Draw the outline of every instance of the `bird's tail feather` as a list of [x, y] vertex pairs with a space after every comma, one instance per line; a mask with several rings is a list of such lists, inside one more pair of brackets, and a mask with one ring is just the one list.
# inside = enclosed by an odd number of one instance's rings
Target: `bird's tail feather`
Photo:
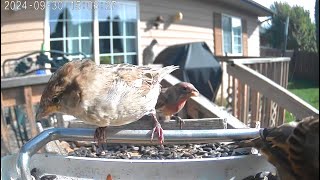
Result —
[[168, 66], [161, 68], [161, 70], [159, 74], [158, 80], [161, 81], [165, 76], [178, 69], [179, 69], [179, 66], [178, 66], [170, 65], [172, 66]]

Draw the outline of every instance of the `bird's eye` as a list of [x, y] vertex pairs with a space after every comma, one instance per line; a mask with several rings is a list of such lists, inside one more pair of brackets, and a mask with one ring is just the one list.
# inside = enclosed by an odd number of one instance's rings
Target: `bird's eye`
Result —
[[56, 104], [60, 102], [59, 98], [57, 97], [53, 97], [52, 100], [52, 102]]
[[183, 87], [183, 91], [187, 91], [187, 87]]

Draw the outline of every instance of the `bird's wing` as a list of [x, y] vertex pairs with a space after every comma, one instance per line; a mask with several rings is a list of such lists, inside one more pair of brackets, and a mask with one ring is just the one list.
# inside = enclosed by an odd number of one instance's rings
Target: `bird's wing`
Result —
[[150, 90], [154, 88], [154, 85], [158, 85], [162, 79], [163, 78], [162, 76], [167, 72], [163, 72], [161, 69], [147, 66], [141, 66], [127, 65], [123, 65], [119, 67], [118, 67], [114, 70], [117, 78], [118, 79], [125, 82], [128, 86], [138, 89], [139, 93], [140, 93], [144, 96], [147, 95]]
[[168, 98], [166, 91], [167, 92], [166, 90], [165, 92], [161, 92], [158, 98], [155, 108], [158, 109], [162, 108], [163, 106], [167, 104]]
[[167, 105], [171, 105], [175, 102], [177, 102], [177, 97], [178, 99], [176, 88], [176, 86], [171, 86], [165, 89], [162, 89], [162, 90], [158, 98], [158, 100], [155, 108], [157, 109], [161, 109], [165, 106]]
[[[79, 75], [79, 81], [82, 79], [88, 79], [86, 82], [90, 84], [80, 86], [84, 89], [87, 88], [85, 96], [90, 97], [89, 99], [93, 99], [88, 106], [96, 106], [100, 108], [118, 111], [123, 104], [127, 106], [132, 105], [144, 107], [146, 106], [154, 108], [158, 96], [160, 92], [160, 82], [165, 75], [178, 68], [175, 66], [170, 66], [162, 68], [145, 66], [137, 66], [129, 64], [116, 64], [112, 65], [108, 64], [104, 64], [97, 66], [89, 73]], [[91, 85], [91, 89], [87, 87]]]
[[309, 179], [313, 178], [318, 179], [319, 177], [319, 117], [307, 117], [301, 121], [293, 131], [288, 139], [289, 153], [289, 160], [294, 172], [298, 175], [304, 179]]
[[[129, 89], [136, 90], [136, 94], [140, 94], [140, 96], [146, 96], [149, 92], [156, 85], [158, 86], [160, 82], [164, 77], [166, 75], [179, 68], [176, 66], [168, 66], [163, 68], [144, 66], [137, 66], [129, 64], [103, 64], [98, 66], [89, 64], [80, 70], [82, 72], [78, 76], [79, 82], [88, 82], [91, 84], [84, 84], [80, 86], [84, 88], [88, 86], [104, 86], [101, 88], [90, 88], [94, 91], [97, 89], [103, 90], [99, 93], [107, 92], [118, 82], [122, 82]], [[81, 79], [87, 79], [87, 81], [81, 81]]]
[[169, 66], [161, 68], [157, 67], [143, 66], [139, 66], [127, 64], [120, 64], [116, 65], [100, 65], [99, 68], [102, 69], [105, 76], [105, 84], [111, 84], [106, 87], [111, 87], [117, 82], [121, 82], [126, 86], [124, 86], [128, 91], [122, 94], [124, 96], [129, 97], [134, 101], [135, 98], [145, 97], [151, 101], [152, 99], [157, 98], [160, 92], [160, 82], [164, 77], [166, 75], [170, 73], [178, 68], [177, 66]]

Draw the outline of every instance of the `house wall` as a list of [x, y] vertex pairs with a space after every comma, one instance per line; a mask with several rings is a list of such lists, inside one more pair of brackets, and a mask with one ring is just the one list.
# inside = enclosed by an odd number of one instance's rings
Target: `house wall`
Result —
[[[207, 43], [214, 53], [213, 13], [221, 13], [239, 17], [247, 21], [248, 47], [248, 56], [259, 56], [260, 52], [259, 51], [259, 27], [257, 23], [257, 17], [238, 10], [232, 7], [227, 7], [221, 4], [217, 4], [208, 2], [200, 2], [189, 0], [163, 0], [159, 1], [155, 0], [140, 0], [140, 33], [141, 37], [140, 42], [140, 48], [139, 53], [141, 58], [143, 49], [148, 46], [154, 37], [159, 43], [154, 50], [156, 54], [160, 52], [168, 46], [180, 43], [203, 41]], [[151, 28], [153, 29], [148, 29], [148, 22], [154, 19], [159, 15], [163, 16], [165, 21], [166, 21], [178, 11], [183, 12], [183, 20], [179, 22], [172, 24], [168, 27], [166, 26], [166, 22], [159, 26], [159, 29]]]
[[[16, 11], [8, 10], [4, 10], [5, 1], [1, 1], [1, 64], [5, 59], [14, 58], [24, 55], [28, 53], [36, 50], [40, 50], [42, 43], [44, 39], [44, 11], [40, 10], [36, 11], [29, 8], [26, 10]], [[36, 0], [28, 0], [28, 3], [32, 3]]]
[[[248, 43], [248, 56], [259, 56], [259, 28], [257, 24], [257, 17], [238, 10], [233, 7], [227, 6], [213, 2], [186, 0], [139, 0], [140, 15], [139, 30], [139, 62], [142, 63], [142, 51], [154, 38], [158, 40], [159, 44], [155, 48], [156, 55], [168, 46], [181, 43], [205, 41], [214, 53], [214, 40], [213, 23], [214, 25], [213, 13], [222, 13], [239, 17], [246, 20], [247, 24]], [[45, 10], [40, 10], [36, 11], [30, 8], [18, 12], [1, 10], [1, 64], [6, 59], [15, 58], [36, 50], [40, 50], [42, 44], [44, 40], [44, 28]], [[153, 28], [149, 29], [147, 23], [151, 20], [160, 15], [164, 17], [165, 23], [160, 25], [158, 29]], [[167, 21], [179, 11], [183, 13], [183, 21], [171, 24]], [[1, 1], [1, 8], [4, 9], [4, 1]], [[29, 0], [28, 3], [32, 3], [36, 0]]]
[[[140, 0], [140, 33], [141, 37], [140, 42], [140, 58], [143, 50], [154, 38], [158, 41], [159, 45], [155, 46], [154, 51], [157, 54], [167, 47], [171, 45], [185, 43], [190, 42], [194, 42], [205, 41], [213, 52], [213, 17], [212, 10], [208, 11], [203, 9], [207, 4], [194, 2], [190, 0], [185, 1], [179, 0], [168, 1], [146, 0]], [[163, 16], [165, 22], [159, 26], [159, 29], [155, 29], [153, 26], [150, 30], [147, 24], [154, 19], [159, 15]], [[179, 11], [183, 13], [183, 20], [179, 22], [173, 24], [169, 24], [169, 19], [173, 16]]]

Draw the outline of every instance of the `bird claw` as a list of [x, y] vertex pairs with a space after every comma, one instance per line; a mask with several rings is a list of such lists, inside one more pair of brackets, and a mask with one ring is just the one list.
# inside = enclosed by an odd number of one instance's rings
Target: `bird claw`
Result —
[[151, 138], [151, 142], [152, 142], [154, 135], [155, 132], [159, 133], [158, 134], [158, 140], [161, 145], [163, 144], [164, 140], [163, 130], [160, 123], [158, 122], [156, 122], [156, 124], [152, 131]]
[[97, 141], [98, 146], [102, 145], [102, 143], [106, 143], [106, 133], [105, 131], [106, 127], [99, 127], [95, 130], [94, 137], [94, 141]]
[[182, 118], [177, 115], [173, 116], [173, 117], [176, 121], [176, 122], [180, 124], [180, 131], [182, 128], [182, 124], [185, 124], [185, 122]]

